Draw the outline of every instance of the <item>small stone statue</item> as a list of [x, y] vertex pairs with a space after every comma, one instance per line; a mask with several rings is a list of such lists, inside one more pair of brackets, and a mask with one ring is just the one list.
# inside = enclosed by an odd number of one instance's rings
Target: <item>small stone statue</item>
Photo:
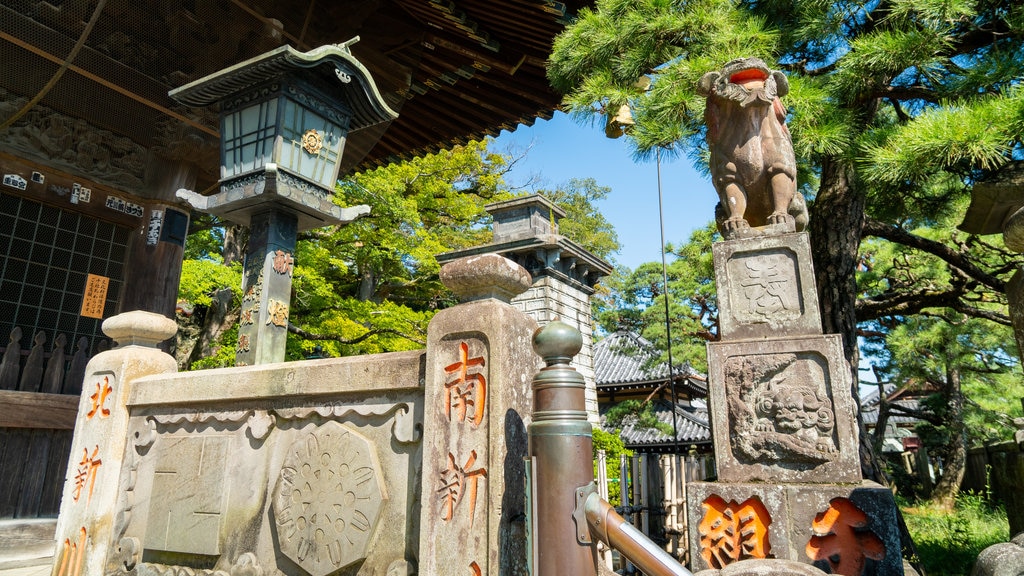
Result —
[[807, 211], [803, 196], [796, 191], [796, 162], [790, 134], [785, 123], [786, 111], [779, 98], [789, 92], [788, 80], [782, 72], [770, 70], [762, 60], [755, 58], [743, 58], [730, 61], [721, 70], [705, 74], [698, 83], [698, 93], [706, 97], [705, 120], [707, 124], [707, 139], [710, 151], [710, 172], [721, 201], [716, 208], [716, 219], [719, 230], [726, 238], [740, 237], [751, 227], [772, 226], [763, 233], [774, 234], [803, 230], [807, 222]]

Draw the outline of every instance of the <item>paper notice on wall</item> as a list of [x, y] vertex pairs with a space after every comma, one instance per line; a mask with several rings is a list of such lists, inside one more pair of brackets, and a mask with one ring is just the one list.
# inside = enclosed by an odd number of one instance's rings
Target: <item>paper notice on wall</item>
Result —
[[103, 318], [105, 304], [110, 278], [98, 275], [88, 274], [80, 315], [86, 317], [101, 319]]

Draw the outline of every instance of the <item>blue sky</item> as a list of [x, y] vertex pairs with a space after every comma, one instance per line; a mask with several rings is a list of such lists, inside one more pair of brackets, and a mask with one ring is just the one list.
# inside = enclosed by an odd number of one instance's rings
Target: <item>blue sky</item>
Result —
[[[522, 125], [513, 132], [503, 131], [491, 148], [499, 152], [529, 149], [524, 159], [514, 166], [508, 177], [511, 184], [520, 185], [536, 178], [533, 188], [553, 188], [574, 178], [594, 178], [600, 185], [611, 187], [611, 194], [597, 207], [616, 228], [622, 248], [615, 258], [617, 263], [633, 268], [644, 262], [660, 260], [660, 234], [658, 222], [657, 166], [655, 162], [634, 162], [625, 138], [609, 139], [604, 135], [603, 126], [580, 125], [559, 111], [551, 120], [537, 120], [532, 127]], [[688, 158], [662, 158], [662, 171], [666, 242], [677, 244], [685, 242], [693, 230], [703, 226], [712, 220], [717, 196], [710, 182], [694, 170]]]

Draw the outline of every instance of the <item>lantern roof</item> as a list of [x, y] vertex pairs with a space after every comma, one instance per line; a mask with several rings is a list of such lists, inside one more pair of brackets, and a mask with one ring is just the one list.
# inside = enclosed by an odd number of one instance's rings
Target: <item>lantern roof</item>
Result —
[[301, 72], [299, 76], [308, 75], [316, 79], [319, 86], [337, 90], [333, 93], [352, 113], [349, 130], [353, 131], [396, 119], [398, 115], [384, 100], [368, 70], [351, 53], [349, 46], [359, 40], [358, 36], [344, 43], [325, 45], [304, 53], [285, 45], [202, 78], [169, 92], [170, 97], [188, 106], [207, 106], [216, 104], [264, 83]]

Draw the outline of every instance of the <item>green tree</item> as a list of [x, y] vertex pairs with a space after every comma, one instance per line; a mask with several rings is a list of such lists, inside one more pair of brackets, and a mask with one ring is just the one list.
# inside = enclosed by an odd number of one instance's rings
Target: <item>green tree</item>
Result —
[[[785, 102], [798, 159], [800, 188], [812, 201], [810, 231], [824, 331], [841, 334], [851, 375], [857, 375], [856, 268], [867, 215], [874, 217], [893, 235], [928, 224], [962, 202], [973, 182], [1019, 156], [1024, 124], [1024, 91], [1016, 85], [1024, 73], [1024, 5], [1011, 0], [889, 0], [823, 2], [816, 0], [600, 0], [557, 38], [548, 68], [551, 83], [566, 94], [564, 105], [579, 117], [600, 116], [629, 104], [636, 124], [627, 133], [640, 155], [661, 147], [682, 151], [704, 164], [707, 155], [702, 114], [704, 103], [694, 90], [700, 76], [737, 57], [756, 56], [787, 73], [791, 89]], [[862, 465], [874, 476], [869, 450], [863, 450]], [[648, 89], [641, 76], [652, 79]]]
[[[864, 296], [858, 302], [858, 315], [869, 355], [880, 381], [899, 382], [902, 386], [930, 392], [922, 410], [909, 410], [897, 404], [883, 404], [874, 439], [877, 454], [888, 414], [908, 414], [924, 421], [917, 432], [934, 453], [942, 458], [944, 468], [931, 496], [942, 506], [951, 510], [965, 469], [967, 447], [974, 442], [1010, 439], [1014, 430], [1007, 415], [1020, 411], [1018, 398], [1024, 393], [1024, 386], [1020, 383], [1017, 357], [1003, 292], [1004, 276], [1014, 269], [1014, 257], [999, 243], [987, 243], [938, 224], [928, 229], [914, 230], [914, 246], [875, 237], [863, 242], [858, 284]], [[985, 283], [962, 271], [969, 267], [988, 271]]]
[[593, 432], [593, 457], [595, 477], [599, 477], [597, 467], [598, 463], [597, 454], [598, 450], [605, 450], [606, 460], [606, 476], [609, 480], [608, 487], [608, 501], [614, 506], [621, 505], [621, 486], [629, 480], [620, 478], [620, 456], [632, 457], [633, 452], [627, 449], [618, 432], [610, 433], [596, 427]]
[[[426, 326], [435, 311], [456, 302], [439, 281], [437, 254], [486, 243], [491, 237], [490, 217], [483, 208], [486, 204], [515, 197], [503, 179], [512, 159], [488, 150], [488, 141], [474, 143], [354, 175], [340, 183], [334, 200], [345, 205], [369, 204], [372, 213], [343, 227], [328, 227], [302, 233], [297, 242], [286, 359], [300, 359], [314, 353], [324, 356], [341, 356], [421, 348], [425, 344]], [[194, 305], [201, 327], [181, 331], [199, 342], [182, 359], [182, 364], [206, 367], [233, 364], [230, 341], [237, 308], [238, 270], [224, 254], [240, 253], [245, 231], [227, 227], [204, 216], [188, 241], [186, 268], [197, 272], [184, 274], [180, 296]], [[609, 191], [592, 180], [579, 180], [546, 192], [569, 213], [562, 225], [563, 235], [604, 256], [619, 249], [614, 230], [593, 205]]]
[[714, 279], [711, 243], [717, 236], [713, 224], [692, 233], [688, 242], [679, 246], [668, 245], [667, 251], [672, 260], [667, 267], [670, 328], [666, 329], [666, 313], [663, 271], [661, 263], [650, 262], [642, 264], [632, 271], [620, 267], [606, 282], [607, 293], [601, 296], [596, 317], [598, 325], [608, 333], [621, 328], [636, 332], [652, 343], [661, 354], [651, 359], [652, 366], [667, 362], [670, 334], [673, 365], [679, 366], [686, 362], [697, 371], [707, 372], [705, 342], [717, 339], [717, 299]]

